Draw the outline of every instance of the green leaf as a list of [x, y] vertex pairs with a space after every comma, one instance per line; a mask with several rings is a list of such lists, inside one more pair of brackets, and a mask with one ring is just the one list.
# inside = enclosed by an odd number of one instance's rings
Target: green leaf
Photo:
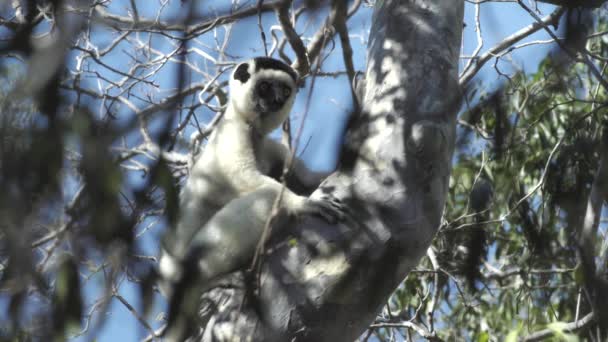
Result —
[[574, 278], [577, 285], [582, 286], [585, 284], [585, 277], [582, 265], [581, 263], [577, 263], [574, 270]]
[[54, 324], [57, 326], [55, 332], [60, 340], [65, 336], [80, 330], [80, 321], [83, 311], [83, 304], [81, 294], [80, 278], [78, 270], [78, 266], [72, 256], [66, 255], [58, 270], [56, 279], [54, 293], [53, 310]]
[[169, 223], [173, 226], [176, 224], [178, 216], [179, 204], [179, 191], [175, 184], [171, 171], [165, 159], [161, 159], [154, 170], [153, 178], [153, 182], [161, 188], [162, 188], [165, 194], [166, 212]]
[[298, 242], [296, 238], [292, 238], [288, 240], [288, 244], [290, 247], [294, 247], [297, 246]]
[[517, 342], [517, 338], [519, 333], [519, 330], [511, 330], [507, 336], [506, 335], [505, 342]]
[[521, 329], [521, 326], [520, 326], [515, 329], [510, 331], [506, 337], [505, 340], [505, 342], [517, 342], [518, 339], [517, 339]]

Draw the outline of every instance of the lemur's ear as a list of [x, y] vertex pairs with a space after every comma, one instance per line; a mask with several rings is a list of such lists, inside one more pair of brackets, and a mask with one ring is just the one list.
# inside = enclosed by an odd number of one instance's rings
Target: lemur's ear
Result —
[[233, 79], [240, 81], [242, 83], [246, 83], [251, 76], [252, 75], [248, 72], [249, 66], [250, 65], [246, 62], [238, 65], [235, 70], [233, 74]]

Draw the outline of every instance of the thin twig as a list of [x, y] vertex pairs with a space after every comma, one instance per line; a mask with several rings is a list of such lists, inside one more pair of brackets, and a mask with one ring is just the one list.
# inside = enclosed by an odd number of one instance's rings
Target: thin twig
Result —
[[545, 26], [543, 25], [555, 24], [566, 10], [561, 6], [552, 13], [544, 18], [539, 22], [535, 22], [524, 28], [509, 36], [476, 59], [476, 60], [472, 67], [461, 75], [459, 82], [461, 86], [466, 85], [489, 60], [504, 50], [510, 49], [512, 45], [540, 30]]
[[264, 50], [265, 56], [268, 56], [267, 40], [266, 39], [265, 31], [262, 24], [262, 11], [264, 3], [264, 0], [258, 0], [257, 7], [258, 27], [260, 32], [262, 43]]
[[353, 86], [356, 73], [355, 70], [353, 60], [353, 51], [351, 46], [346, 23], [347, 15], [346, 2], [341, 0], [332, 0], [332, 11], [336, 11], [334, 26], [339, 35], [342, 48], [344, 62], [348, 77], [348, 82], [351, 92], [353, 104], [358, 105], [355, 90]]

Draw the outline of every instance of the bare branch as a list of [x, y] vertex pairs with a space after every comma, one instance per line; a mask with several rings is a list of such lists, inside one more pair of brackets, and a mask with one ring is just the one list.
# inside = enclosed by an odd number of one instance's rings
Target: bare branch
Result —
[[296, 60], [295, 65], [297, 66], [296, 70], [302, 75], [308, 73], [310, 69], [310, 65], [304, 44], [294, 28], [289, 17], [289, 9], [293, 1], [294, 0], [287, 0], [277, 7], [276, 11], [278, 20], [282, 28], [284, 34], [296, 55]]
[[[195, 24], [184, 23], [183, 19], [177, 18], [173, 21], [164, 21], [157, 18], [152, 19], [140, 17], [138, 21], [130, 17], [118, 15], [107, 11], [100, 5], [94, 5], [94, 20], [120, 30], [156, 32], [171, 31], [185, 32], [187, 38], [202, 34], [219, 25], [224, 25], [232, 23], [240, 19], [253, 16], [257, 14], [260, 9], [263, 12], [273, 11], [278, 4], [282, 3], [282, 0], [266, 1], [259, 10], [257, 6], [252, 6], [232, 13], [220, 15], [214, 18], [200, 18], [192, 17], [190, 22], [199, 21]], [[88, 16], [90, 11], [67, 6], [68, 11], [77, 13]]]
[[121, 304], [127, 308], [127, 310], [133, 314], [133, 315], [152, 336], [158, 337], [155, 332], [154, 330], [140, 313], [122, 296], [116, 292], [115, 292], [111, 295], [115, 298], [118, 299]]
[[600, 72], [597, 68], [596, 65], [591, 62], [586, 54], [583, 54], [580, 59], [577, 59], [576, 52], [567, 46], [559, 39], [556, 36], [548, 27], [538, 15], [520, 0], [518, 0], [519, 5], [527, 11], [542, 27], [555, 41], [573, 60], [578, 60], [585, 64], [589, 69], [594, 76], [603, 87], [608, 91], [608, 81], [604, 79]]
[[401, 321], [399, 322], [376, 322], [371, 325], [370, 324], [370, 328], [378, 329], [379, 328], [403, 328], [412, 329], [422, 337], [430, 341], [440, 342], [444, 340], [438, 337], [435, 333], [430, 332], [426, 329], [420, 325], [413, 322], [407, 321]]
[[485, 64], [488, 61], [504, 50], [510, 49], [512, 45], [542, 29], [547, 25], [556, 25], [560, 17], [562, 16], [566, 9], [561, 6], [552, 13], [539, 21], [533, 23], [506, 38], [501, 42], [493, 47], [476, 59], [474, 64], [460, 76], [459, 82], [461, 86], [465, 86]]
[[346, 2], [338, 0], [332, 0], [332, 11], [336, 12], [334, 16], [335, 19], [334, 26], [339, 35], [343, 53], [343, 58], [348, 77], [348, 81], [351, 92], [353, 103], [357, 104], [357, 101], [353, 84], [355, 77], [355, 70], [352, 58], [353, 54], [353, 51], [351, 46], [346, 23], [347, 15]]
[[[334, 23], [336, 22], [338, 13], [335, 11], [331, 11], [331, 12], [325, 23], [317, 32], [312, 39], [307, 48], [308, 53], [307, 53], [309, 62], [316, 60], [320, 53], [322, 48], [326, 45], [327, 40], [335, 34], [333, 31]], [[347, 14], [347, 18], [349, 18], [356, 13], [362, 2], [362, 0], [357, 0], [353, 2]], [[303, 69], [300, 65], [302, 62], [297, 61], [291, 65], [297, 70]]]

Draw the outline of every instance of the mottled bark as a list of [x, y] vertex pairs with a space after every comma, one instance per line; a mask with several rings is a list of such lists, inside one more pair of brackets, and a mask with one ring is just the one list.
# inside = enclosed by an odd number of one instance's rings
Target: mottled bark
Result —
[[[244, 291], [239, 288], [216, 289], [207, 295], [217, 304], [205, 307], [210, 310], [203, 340], [229, 340], [232, 334], [258, 341], [354, 341], [374, 319], [390, 295], [425, 253], [438, 228], [448, 188], [455, 133], [455, 117], [459, 104], [457, 65], [461, 40], [464, 0], [377, 0], [371, 31], [365, 85], [361, 104], [362, 112], [352, 119], [347, 132], [346, 145], [341, 157], [341, 167], [312, 195], [321, 197], [328, 192], [345, 202], [353, 215], [348, 221], [337, 225], [330, 225], [314, 217], [272, 230], [281, 232], [270, 243], [260, 274], [260, 290], [256, 300], [242, 300]], [[240, 285], [251, 286], [251, 282], [241, 280]], [[239, 284], [239, 275], [233, 281]]]

